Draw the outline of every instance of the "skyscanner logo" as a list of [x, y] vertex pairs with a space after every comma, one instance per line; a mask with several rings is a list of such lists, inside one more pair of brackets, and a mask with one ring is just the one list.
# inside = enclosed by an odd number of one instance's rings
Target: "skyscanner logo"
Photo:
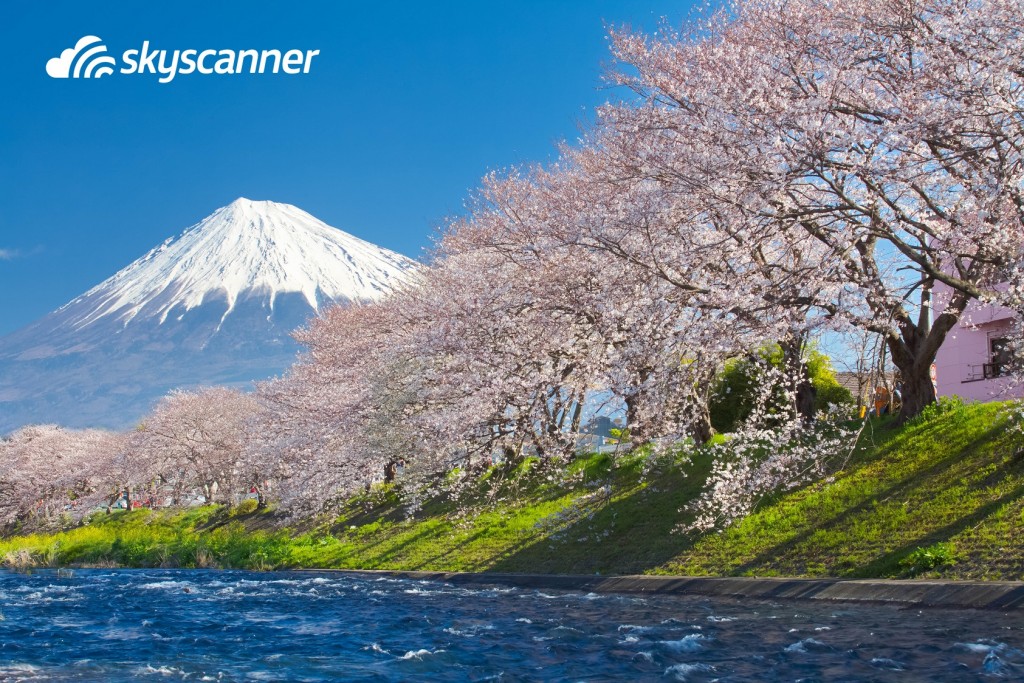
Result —
[[51, 58], [46, 65], [46, 71], [52, 78], [97, 78], [114, 73], [115, 59], [106, 53], [107, 48], [97, 36], [85, 36], [78, 41], [74, 48], [64, 50], [59, 57]]
[[276, 50], [190, 49], [180, 50], [152, 49], [149, 41], [144, 41], [140, 49], [130, 49], [122, 52], [119, 70], [117, 60], [107, 53], [107, 48], [99, 37], [90, 35], [80, 39], [74, 47], [62, 51], [59, 57], [51, 58], [46, 65], [47, 74], [53, 78], [97, 78], [117, 72], [124, 74], [155, 74], [160, 83], [169, 83], [180, 75], [212, 75], [282, 73], [292, 75], [309, 73], [313, 58], [320, 54], [320, 50]]

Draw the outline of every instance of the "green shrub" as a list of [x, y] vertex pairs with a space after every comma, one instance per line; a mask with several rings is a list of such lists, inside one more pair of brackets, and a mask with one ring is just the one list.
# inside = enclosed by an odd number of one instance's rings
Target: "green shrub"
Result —
[[356, 529], [355, 532], [359, 537], [365, 537], [376, 533], [380, 531], [383, 526], [379, 520], [361, 526]]
[[914, 575], [933, 570], [939, 567], [952, 565], [956, 563], [956, 553], [955, 544], [948, 542], [938, 542], [926, 548], [919, 547], [907, 555], [900, 563], [910, 574]]
[[515, 467], [510, 474], [510, 478], [516, 479], [527, 475], [535, 468], [539, 466], [541, 462], [540, 458], [534, 456], [530, 456], [525, 458], [519, 463]]
[[605, 476], [607, 475], [613, 463], [611, 455], [607, 453], [601, 453], [599, 454], [590, 454], [578, 457], [568, 466], [567, 473], [570, 475], [579, 473], [583, 473], [587, 480]]
[[[715, 379], [715, 384], [709, 404], [711, 422], [717, 433], [732, 432], [750, 415], [759, 378], [758, 366], [761, 361], [780, 370], [784, 362], [782, 348], [777, 344], [769, 344], [753, 352], [749, 357], [730, 359]], [[805, 359], [807, 370], [816, 392], [815, 409], [822, 412], [830, 405], [853, 405], [855, 401], [849, 390], [839, 384], [828, 356], [816, 350], [810, 350]], [[769, 408], [769, 412], [782, 412], [785, 408], [784, 388], [780, 386], [775, 390], [777, 407]]]
[[947, 416], [959, 412], [963, 412], [967, 404], [960, 396], [952, 395], [953, 396], [942, 397], [938, 402], [928, 405], [916, 416], [910, 422], [910, 424], [922, 424], [932, 422], [943, 416]]
[[630, 432], [629, 428], [610, 428], [609, 433], [610, 437], [616, 442], [628, 442], [630, 438]]
[[828, 410], [828, 406], [848, 407], [851, 415], [856, 403], [851, 392], [837, 381], [834, 374], [830, 376], [821, 376], [813, 378], [812, 381], [817, 391], [815, 402], [816, 409], [820, 411]]
[[230, 510], [229, 515], [232, 517], [250, 514], [256, 511], [258, 507], [258, 501], [253, 498], [246, 498]]

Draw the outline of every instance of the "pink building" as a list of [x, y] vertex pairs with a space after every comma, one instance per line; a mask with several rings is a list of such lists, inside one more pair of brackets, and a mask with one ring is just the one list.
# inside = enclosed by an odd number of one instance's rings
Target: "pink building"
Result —
[[[1024, 395], [1023, 387], [1013, 386], [1005, 375], [1005, 365], [1008, 359], [1007, 340], [1015, 313], [1002, 307], [982, 305], [972, 301], [959, 322], [950, 332], [937, 354], [936, 363], [938, 396], [957, 395], [965, 399], [980, 401], [1001, 400]], [[935, 290], [935, 315], [942, 313], [949, 296], [949, 287], [937, 283]]]

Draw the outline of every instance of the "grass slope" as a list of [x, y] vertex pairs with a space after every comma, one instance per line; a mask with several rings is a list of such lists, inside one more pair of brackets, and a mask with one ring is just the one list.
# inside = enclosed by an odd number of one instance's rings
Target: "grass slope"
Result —
[[243, 515], [212, 507], [174, 513], [134, 512], [99, 516], [90, 524], [54, 534], [20, 536], [0, 541], [0, 557], [9, 566], [97, 565], [272, 568], [313, 567], [579, 573], [654, 573], [700, 575], [892, 577], [918, 576], [983, 579], [1024, 579], [1024, 454], [1021, 435], [1010, 427], [1002, 405], [950, 403], [901, 428], [874, 422], [845, 468], [830, 479], [762, 503], [754, 513], [724, 531], [693, 538], [677, 530], [689, 518], [680, 510], [700, 492], [710, 464], [706, 455], [685, 463], [669, 457], [651, 461], [640, 455], [581, 458], [564, 471], [546, 471], [531, 461], [511, 471], [491, 470], [483, 480], [450, 476], [446, 492], [426, 499], [412, 515], [393, 490], [379, 488], [349, 500], [338, 517], [304, 533], [280, 528], [274, 512]]

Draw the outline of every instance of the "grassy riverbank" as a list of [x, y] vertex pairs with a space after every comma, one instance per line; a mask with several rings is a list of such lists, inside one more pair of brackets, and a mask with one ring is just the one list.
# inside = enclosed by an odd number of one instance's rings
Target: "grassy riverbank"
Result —
[[1009, 428], [1001, 404], [953, 405], [900, 428], [874, 422], [845, 469], [830, 479], [766, 502], [754, 513], [723, 532], [694, 537], [677, 530], [688, 519], [680, 510], [700, 492], [710, 462], [703, 455], [688, 463], [669, 458], [595, 456], [577, 461], [565, 471], [545, 471], [531, 462], [511, 472], [493, 471], [486, 481], [428, 498], [412, 516], [394, 491], [382, 488], [351, 499], [338, 517], [301, 532], [283, 528], [274, 512], [244, 514], [213, 507], [174, 513], [142, 511], [98, 516], [88, 525], [53, 534], [29, 535], [0, 540], [0, 559], [10, 567], [97, 565], [273, 568], [308, 567], [572, 573], [651, 573], [705, 575], [888, 577], [927, 577], [1024, 580], [1024, 440]]

